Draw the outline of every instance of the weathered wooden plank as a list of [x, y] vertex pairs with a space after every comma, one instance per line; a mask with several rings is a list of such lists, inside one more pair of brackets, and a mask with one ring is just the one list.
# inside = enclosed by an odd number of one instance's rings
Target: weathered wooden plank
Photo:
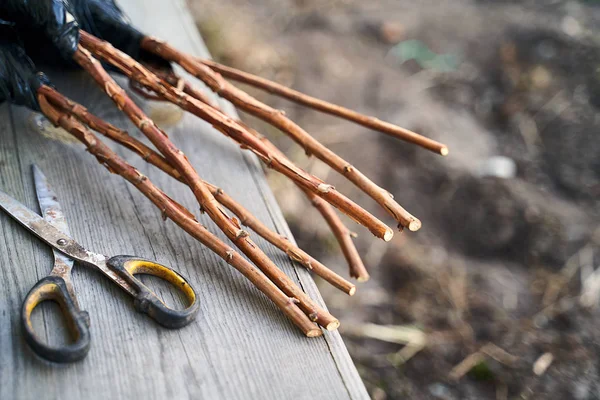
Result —
[[[163, 222], [158, 211], [131, 186], [118, 177], [110, 174], [77, 144], [44, 137], [33, 125], [30, 111], [0, 104], [0, 187], [36, 210], [30, 166], [34, 161], [44, 170], [60, 197], [75, 238], [90, 249], [108, 254], [134, 254], [149, 257], [176, 268], [191, 280], [200, 293], [201, 312], [196, 323], [181, 330], [165, 330], [133, 311], [130, 299], [98, 274], [75, 267], [73, 277], [80, 303], [91, 314], [93, 345], [86, 361], [65, 367], [47, 364], [32, 355], [21, 338], [18, 314], [22, 300], [30, 287], [51, 269], [51, 251], [4, 215], [0, 214], [0, 355], [0, 398], [221, 398], [236, 399], [367, 398], [366, 392], [338, 333], [327, 333], [319, 339], [305, 339], [278, 310], [242, 276], [169, 222]], [[187, 114], [177, 125], [166, 129], [172, 138], [183, 149], [204, 178], [221, 186], [267, 224], [290, 236], [289, 230], [268, 188], [257, 160], [195, 117]], [[167, 39], [180, 48], [204, 56], [207, 52], [182, 1], [144, 0], [123, 0], [122, 4], [135, 23], [146, 31]], [[51, 78], [60, 90], [89, 107], [92, 111], [135, 134], [135, 129], [81, 72], [51, 71]], [[197, 211], [197, 206], [189, 190], [125, 151], [112, 146], [167, 192], [191, 210]], [[256, 242], [314, 298], [321, 300], [315, 284], [304, 269], [292, 265], [286, 256], [257, 237]], [[198, 217], [213, 232], [226, 239], [204, 215]], [[54, 341], [55, 332], [48, 330], [48, 336]], [[170, 291], [160, 292], [168, 298]]]

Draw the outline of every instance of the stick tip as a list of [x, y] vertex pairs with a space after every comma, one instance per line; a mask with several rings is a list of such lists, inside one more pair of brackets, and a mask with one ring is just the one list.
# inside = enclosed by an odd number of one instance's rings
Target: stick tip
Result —
[[415, 218], [409, 223], [408, 227], [410, 231], [414, 232], [418, 231], [421, 227], [422, 226], [421, 221]]
[[356, 291], [356, 287], [354, 286], [353, 286], [347, 291], [349, 292], [347, 292], [349, 296], [351, 296], [355, 295]]
[[310, 338], [322, 336], [323, 333], [321, 329], [317, 328], [312, 328], [314, 329], [311, 329], [306, 332], [306, 336]]
[[447, 156], [449, 153], [449, 149], [445, 146], [444, 146], [440, 148], [440, 151], [439, 151], [442, 156]]
[[328, 324], [327, 323], [326, 329], [329, 331], [333, 331], [339, 328], [340, 324], [339, 320], [336, 319]]
[[392, 230], [388, 228], [385, 232], [383, 236], [383, 240], [387, 242], [388, 242], [393, 238], [394, 234]]
[[363, 275], [365, 276], [361, 276], [357, 277], [357, 281], [361, 283], [366, 282], [370, 279], [370, 276], [368, 275]]

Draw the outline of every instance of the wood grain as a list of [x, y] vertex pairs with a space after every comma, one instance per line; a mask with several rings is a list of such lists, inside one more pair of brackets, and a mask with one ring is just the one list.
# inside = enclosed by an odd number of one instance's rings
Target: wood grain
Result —
[[[201, 312], [196, 322], [182, 330], [166, 330], [134, 311], [131, 299], [97, 273], [75, 266], [73, 279], [81, 306], [91, 314], [93, 348], [85, 361], [69, 366], [51, 365], [37, 358], [30, 352], [21, 336], [18, 315], [22, 300], [31, 286], [51, 269], [51, 251], [5, 215], [0, 215], [0, 399], [55, 398], [67, 399], [102, 398], [313, 399], [369, 398], [338, 332], [328, 333], [317, 339], [307, 339], [259, 292], [243, 276], [220, 260], [170, 222], [164, 222], [149, 201], [119, 177], [110, 174], [82, 149], [82, 145], [46, 138], [36, 126], [34, 115], [27, 110], [2, 104], [0, 108], [0, 188], [37, 211], [30, 166], [34, 161], [42, 168], [60, 197], [74, 238], [92, 250], [109, 254], [133, 254], [150, 258], [175, 268], [191, 280], [200, 294]], [[177, 125], [165, 128], [173, 140], [184, 150], [204, 179], [217, 183], [271, 228], [292, 237], [255, 158], [193, 116], [186, 114]], [[181, 49], [203, 57], [208, 55], [183, 2], [179, 0], [121, 0], [124, 9], [141, 29], [168, 40]], [[48, 71], [57, 88], [102, 117], [140, 137], [135, 129], [80, 71]], [[149, 167], [135, 156], [110, 144], [120, 154], [186, 207], [198, 211], [190, 191], [161, 172]], [[322, 301], [313, 280], [302, 267], [292, 265], [286, 255], [260, 238], [254, 237], [260, 247], [315, 300]], [[196, 212], [200, 220], [214, 233], [227, 240], [208, 219]], [[178, 303], [164, 286], [154, 286], [169, 303]], [[49, 340], [57, 340], [61, 333], [48, 330]], [[143, 103], [146, 111], [161, 105]], [[223, 107], [233, 112], [230, 105], [222, 103]]]

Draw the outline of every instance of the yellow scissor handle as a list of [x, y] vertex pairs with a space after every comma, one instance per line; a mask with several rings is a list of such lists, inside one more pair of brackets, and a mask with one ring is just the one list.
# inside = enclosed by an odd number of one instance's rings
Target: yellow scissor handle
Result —
[[[199, 309], [199, 303], [195, 291], [185, 278], [175, 271], [165, 266], [152, 261], [136, 257], [122, 255], [113, 257], [107, 260], [107, 266], [127, 282], [136, 292], [135, 296], [134, 305], [137, 311], [147, 314], [161, 325], [168, 328], [180, 328], [189, 324], [195, 319]], [[185, 295], [189, 303], [188, 307], [182, 310], [176, 310], [168, 307], [157, 297], [155, 293], [135, 277], [136, 274], [149, 274], [169, 282]]]
[[[69, 290], [66, 282], [61, 276], [50, 275], [40, 280], [29, 292], [22, 306], [21, 319], [26, 342], [36, 354], [50, 361], [61, 363], [73, 362], [83, 359], [87, 354], [90, 348], [91, 338], [89, 327], [89, 317], [87, 312], [79, 309], [75, 300]], [[44, 301], [54, 301], [59, 305], [62, 313], [66, 320], [68, 329], [75, 342], [60, 347], [48, 346], [35, 332], [31, 318], [34, 309]]]

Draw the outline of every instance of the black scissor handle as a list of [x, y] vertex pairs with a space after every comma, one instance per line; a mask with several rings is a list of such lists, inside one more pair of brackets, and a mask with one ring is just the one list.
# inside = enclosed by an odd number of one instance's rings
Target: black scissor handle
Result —
[[[68, 363], [78, 361], [85, 358], [90, 348], [91, 338], [89, 327], [89, 316], [87, 312], [80, 310], [67, 288], [65, 280], [61, 276], [50, 275], [40, 280], [29, 292], [22, 306], [21, 319], [26, 341], [32, 350], [41, 357], [47, 360], [59, 363]], [[31, 318], [34, 309], [44, 301], [53, 301], [58, 303], [67, 323], [69, 331], [75, 341], [60, 347], [49, 346], [41, 340], [34, 330]]]
[[[185, 278], [175, 271], [158, 263], [137, 257], [121, 255], [113, 257], [107, 260], [107, 266], [127, 282], [136, 291], [134, 305], [137, 311], [147, 314], [164, 327], [174, 329], [184, 327], [194, 320], [199, 310], [199, 303], [195, 291]], [[135, 274], [147, 274], [155, 276], [169, 282], [185, 295], [189, 303], [188, 307], [182, 310], [177, 310], [170, 308], [163, 303], [151, 289], [134, 277]]]

